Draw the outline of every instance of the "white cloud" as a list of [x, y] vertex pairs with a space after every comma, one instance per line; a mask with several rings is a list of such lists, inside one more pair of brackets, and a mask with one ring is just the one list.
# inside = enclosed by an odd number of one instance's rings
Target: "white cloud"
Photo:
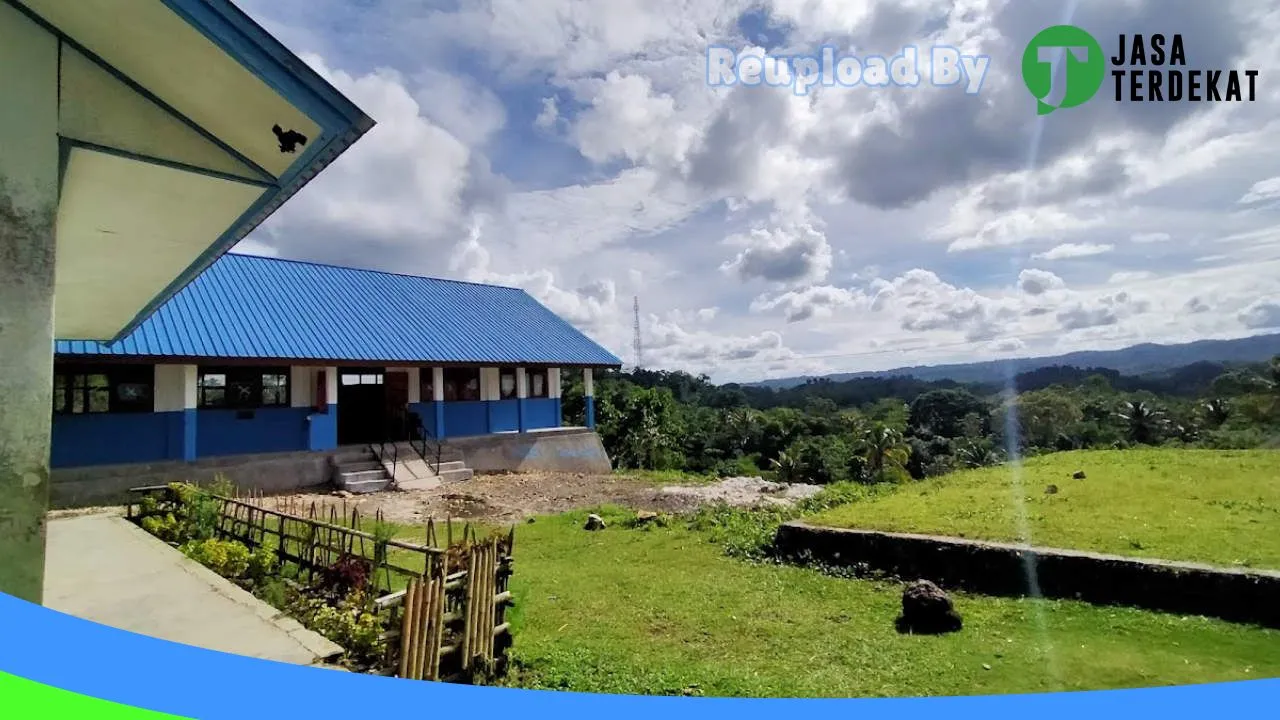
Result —
[[1108, 280], [1108, 284], [1124, 284], [1149, 279], [1155, 276], [1151, 271], [1120, 271], [1112, 274]]
[[750, 308], [753, 312], [763, 313], [781, 309], [788, 322], [799, 322], [813, 318], [828, 318], [839, 312], [867, 306], [868, 298], [859, 291], [829, 286], [812, 286], [799, 290], [793, 290], [773, 296], [762, 296], [753, 301]]
[[740, 249], [736, 256], [722, 265], [722, 269], [745, 281], [759, 280], [786, 285], [804, 285], [825, 280], [833, 264], [831, 248], [824, 233], [810, 224], [804, 222], [771, 227], [757, 227], [746, 234], [733, 235], [725, 239], [725, 244]]
[[246, 238], [237, 244], [232, 251], [238, 254], [250, 255], [264, 257], [279, 257], [279, 251], [275, 248], [268, 245], [254, 238]]
[[1065, 287], [1064, 281], [1052, 272], [1035, 269], [1027, 269], [1020, 272], [1018, 280], [1018, 286], [1025, 293], [1032, 296], [1042, 295], [1049, 291]]
[[1253, 204], [1266, 201], [1280, 200], [1280, 175], [1256, 182], [1251, 187], [1248, 192], [1239, 199], [1239, 204]]
[[1239, 320], [1246, 328], [1259, 330], [1280, 328], [1280, 300], [1271, 298], [1256, 301], [1238, 313]]
[[[741, 45], [738, 20], [746, 9], [765, 9], [787, 32], [785, 51], [808, 52], [827, 40], [874, 52], [949, 43], [1014, 68], [1030, 33], [1059, 20], [1055, 9], [997, 3], [772, 0], [763, 7], [748, 0], [479, 0], [441, 5], [371, 1], [358, 7], [332, 0], [245, 0], [249, 11], [309, 60], [379, 124], [239, 249], [524, 286], [622, 357], [629, 357], [632, 295], [642, 298], [647, 363], [739, 379], [1121, 345], [1140, 340], [1211, 338], [1269, 320], [1267, 299], [1280, 296], [1280, 247], [1272, 205], [1280, 200], [1280, 102], [1152, 106], [1092, 103], [1072, 111], [1072, 123], [1037, 122], [1018, 76], [992, 72], [978, 99], [941, 89], [873, 93], [825, 87], [806, 97], [769, 88], [710, 89], [704, 81], [707, 44]], [[1266, 67], [1280, 63], [1280, 14], [1256, 4], [1083, 0], [1077, 20], [1102, 32], [1163, 22], [1180, 26], [1200, 65]]]
[[1036, 259], [1051, 260], [1057, 260], [1087, 257], [1109, 253], [1114, 249], [1114, 245], [1093, 243], [1064, 243], [1034, 255]]
[[1078, 302], [1058, 312], [1057, 317], [1063, 329], [1067, 331], [1114, 325], [1133, 316], [1147, 312], [1152, 305], [1149, 301], [1133, 297], [1127, 292], [1124, 291], [1086, 301]]

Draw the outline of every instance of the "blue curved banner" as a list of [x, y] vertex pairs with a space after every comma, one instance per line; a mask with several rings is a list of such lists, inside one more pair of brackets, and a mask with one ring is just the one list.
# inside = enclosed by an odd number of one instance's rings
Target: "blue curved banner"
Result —
[[487, 714], [510, 717], [606, 718], [610, 720], [705, 720], [709, 717], [731, 717], [735, 720], [776, 720], [780, 717], [802, 715], [808, 720], [824, 718], [892, 718], [938, 716], [953, 720], [999, 718], [1093, 720], [1110, 717], [1203, 718], [1233, 712], [1273, 712], [1280, 704], [1280, 679], [1150, 689], [1025, 695], [890, 699], [757, 699], [623, 696], [474, 687], [394, 679], [297, 666], [221, 653], [151, 638], [99, 625], [0, 594], [0, 672], [88, 697], [198, 720], [243, 720], [247, 718], [311, 718], [400, 716], [409, 711], [444, 716]]

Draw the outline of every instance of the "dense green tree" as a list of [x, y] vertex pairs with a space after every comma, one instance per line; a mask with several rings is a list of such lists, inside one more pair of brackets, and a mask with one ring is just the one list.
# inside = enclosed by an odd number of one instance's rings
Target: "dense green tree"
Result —
[[934, 390], [919, 395], [910, 404], [907, 424], [909, 432], [914, 433], [925, 431], [947, 438], [963, 437], [965, 433], [964, 420], [971, 415], [986, 416], [990, 411], [985, 402], [966, 389], [955, 388]]
[[1008, 440], [1005, 436], [1011, 430], [1017, 433], [1019, 445], [1024, 447], [1055, 448], [1060, 434], [1073, 432], [1084, 418], [1084, 414], [1076, 398], [1062, 390], [1046, 389], [1019, 394], [1012, 402], [1007, 402], [994, 413], [993, 424], [997, 435]]

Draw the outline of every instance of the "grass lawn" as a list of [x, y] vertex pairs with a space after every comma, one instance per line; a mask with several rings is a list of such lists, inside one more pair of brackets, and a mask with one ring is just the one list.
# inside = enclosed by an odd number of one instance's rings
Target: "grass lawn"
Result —
[[[1010, 466], [964, 471], [879, 494], [808, 518], [809, 522], [831, 526], [936, 534], [995, 540], [1025, 540], [1040, 546], [1083, 549], [1124, 555], [1262, 568], [1280, 568], [1280, 450], [1228, 451], [1168, 449], [1133, 449], [1121, 451], [1085, 451], [1051, 454], [1027, 460], [1021, 470], [1021, 488]], [[1084, 470], [1087, 480], [1071, 479], [1076, 470]], [[1058, 486], [1058, 494], [1045, 494], [1049, 484]], [[1018, 513], [1021, 508], [1025, 514], [1025, 534]]]
[[625, 527], [626, 511], [605, 510], [607, 530], [591, 533], [581, 529], [586, 512], [544, 517], [516, 529], [513, 621], [515, 672], [507, 683], [524, 687], [595, 692], [748, 696], [894, 696], [1001, 693], [1142, 686], [1280, 676], [1280, 633], [1217, 621], [1066, 602], [954, 596], [966, 623], [963, 632], [942, 637], [900, 636], [892, 627], [901, 603], [899, 585], [835, 578], [802, 568], [754, 565], [728, 557], [702, 533], [679, 526], [632, 529]]

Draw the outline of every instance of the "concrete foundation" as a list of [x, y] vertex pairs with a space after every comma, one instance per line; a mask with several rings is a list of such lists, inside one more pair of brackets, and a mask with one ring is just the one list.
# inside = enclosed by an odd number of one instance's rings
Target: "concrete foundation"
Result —
[[596, 474], [606, 474], [612, 472], [611, 462], [597, 434], [585, 428], [563, 428], [559, 429], [521, 433], [504, 433], [470, 437], [447, 438], [445, 447], [460, 453], [466, 466], [476, 472], [554, 472]]
[[1037, 592], [1045, 597], [1138, 607], [1158, 611], [1215, 617], [1227, 620], [1280, 628], [1280, 572], [1213, 567], [1198, 564], [1148, 560], [1079, 551], [1031, 547], [944, 537], [821, 527], [795, 522], [779, 527], [775, 547], [783, 557], [845, 567], [861, 566], [907, 579], [927, 579], [945, 587], [996, 595], [1022, 596], [1034, 594], [1029, 579], [1034, 571]]
[[54, 508], [63, 509], [123, 504], [130, 499], [129, 488], [178, 482], [211, 483], [220, 475], [242, 489], [253, 489], [268, 493], [281, 493], [327, 485], [332, 481], [332, 452], [304, 452], [235, 456], [203, 459], [188, 463], [173, 462], [86, 467], [53, 470], [50, 503]]

